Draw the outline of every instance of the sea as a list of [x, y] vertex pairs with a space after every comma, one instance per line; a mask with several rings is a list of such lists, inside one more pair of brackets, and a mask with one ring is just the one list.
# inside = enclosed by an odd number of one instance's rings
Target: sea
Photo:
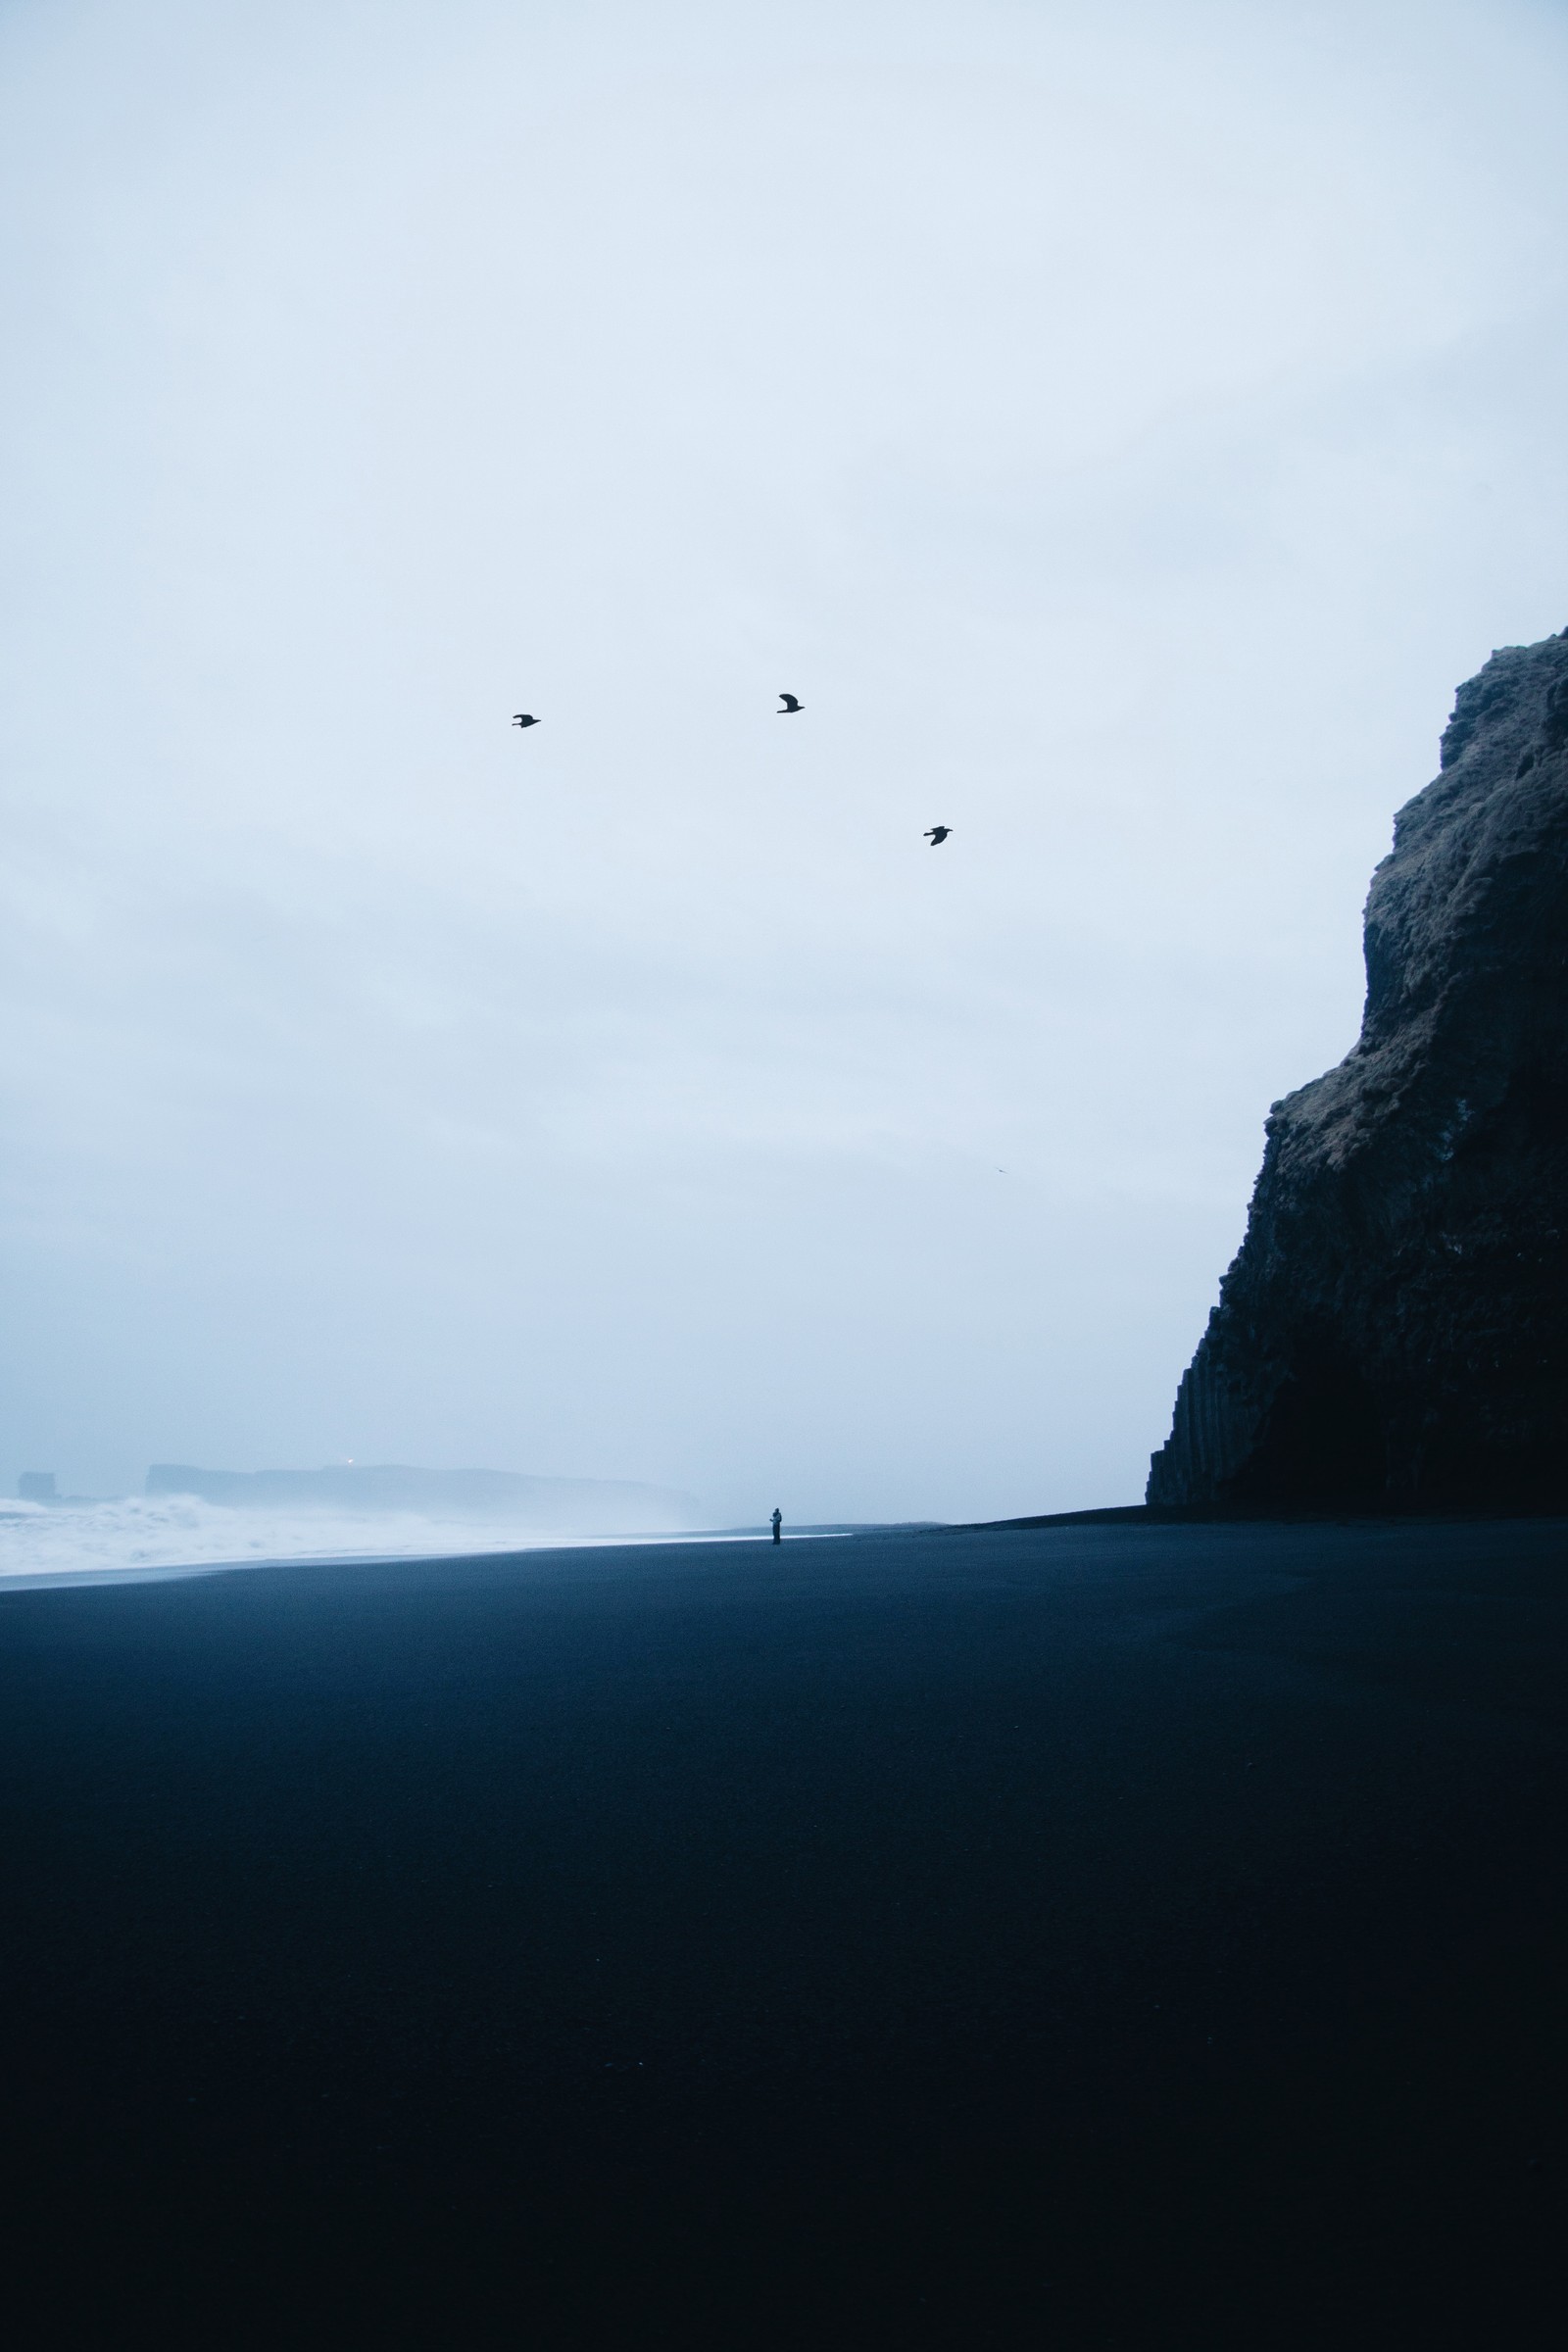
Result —
[[52, 1579], [131, 1578], [270, 1563], [367, 1559], [466, 1557], [541, 1549], [693, 1540], [666, 1530], [601, 1534], [546, 1529], [495, 1515], [482, 1520], [455, 1511], [327, 1509], [301, 1504], [265, 1507], [217, 1503], [191, 1494], [160, 1494], [108, 1499], [0, 1502], [0, 1588]]

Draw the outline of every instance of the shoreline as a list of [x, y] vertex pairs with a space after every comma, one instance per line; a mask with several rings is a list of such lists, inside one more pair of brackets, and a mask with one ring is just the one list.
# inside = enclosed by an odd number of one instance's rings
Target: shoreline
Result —
[[[563, 1560], [585, 1553], [756, 1544], [772, 1549], [770, 1527], [761, 1526], [669, 1532], [588, 1534], [543, 1531], [535, 1538], [430, 1549], [291, 1551], [194, 1560], [0, 1570], [0, 1596], [55, 1590], [127, 1587], [212, 1577], [242, 1571], [328, 1570], [459, 1565], [470, 1562]], [[1200, 1507], [1126, 1505], [974, 1522], [814, 1523], [785, 1530], [780, 1549], [805, 1543], [1018, 1534], [1099, 1529], [1156, 1531], [1381, 1530], [1505, 1527], [1568, 1523], [1568, 1509], [1475, 1510], [1301, 1512], [1223, 1510]]]
[[[771, 1544], [771, 1530], [763, 1528], [589, 1534], [544, 1531], [536, 1539], [429, 1550], [359, 1549], [250, 1555], [191, 1561], [129, 1563], [120, 1566], [50, 1567], [0, 1570], [0, 1594], [70, 1587], [113, 1586], [213, 1576], [246, 1570], [318, 1569], [459, 1563], [471, 1560], [531, 1559], [628, 1548], [665, 1549], [687, 1545], [716, 1545], [751, 1542]], [[807, 1525], [786, 1534], [784, 1543], [816, 1542], [855, 1536], [926, 1532], [936, 1523]]]

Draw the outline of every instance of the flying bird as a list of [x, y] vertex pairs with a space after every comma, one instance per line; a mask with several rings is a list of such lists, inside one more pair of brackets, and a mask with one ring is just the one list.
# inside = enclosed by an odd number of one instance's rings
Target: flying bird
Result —
[[774, 714], [781, 715], [797, 713], [803, 707], [795, 695], [780, 690], [780, 698], [783, 709]]
[[952, 828], [946, 825], [940, 824], [928, 830], [925, 836], [933, 848], [940, 846], [949, 838]]
[[514, 714], [512, 724], [519, 728], [527, 728], [539, 723], [533, 715], [525, 712]]

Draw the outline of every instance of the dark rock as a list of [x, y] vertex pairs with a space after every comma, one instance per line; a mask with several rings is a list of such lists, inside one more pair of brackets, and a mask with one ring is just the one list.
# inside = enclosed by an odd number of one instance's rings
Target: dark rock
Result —
[[1365, 913], [1366, 1003], [1360, 1041], [1342, 1065], [1273, 1105], [1245, 1239], [1176, 1399], [1172, 1436], [1152, 1463], [1149, 1503], [1192, 1509], [1563, 1508], [1568, 1496], [1568, 633], [1533, 646], [1503, 648], [1460, 690], [1442, 745], [1440, 776], [1397, 814], [1393, 851], [1374, 874]]

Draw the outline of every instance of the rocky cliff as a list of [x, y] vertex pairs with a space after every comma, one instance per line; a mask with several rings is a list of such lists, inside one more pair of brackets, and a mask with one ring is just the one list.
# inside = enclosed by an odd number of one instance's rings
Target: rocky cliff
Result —
[[1568, 1506], [1568, 632], [1534, 646], [1503, 648], [1458, 693], [1435, 780], [1397, 814], [1393, 852], [1374, 874], [1365, 913], [1366, 1004], [1359, 1043], [1339, 1067], [1273, 1105], [1245, 1239], [1176, 1399], [1172, 1437], [1152, 1462], [1151, 1504], [1251, 1509]]

